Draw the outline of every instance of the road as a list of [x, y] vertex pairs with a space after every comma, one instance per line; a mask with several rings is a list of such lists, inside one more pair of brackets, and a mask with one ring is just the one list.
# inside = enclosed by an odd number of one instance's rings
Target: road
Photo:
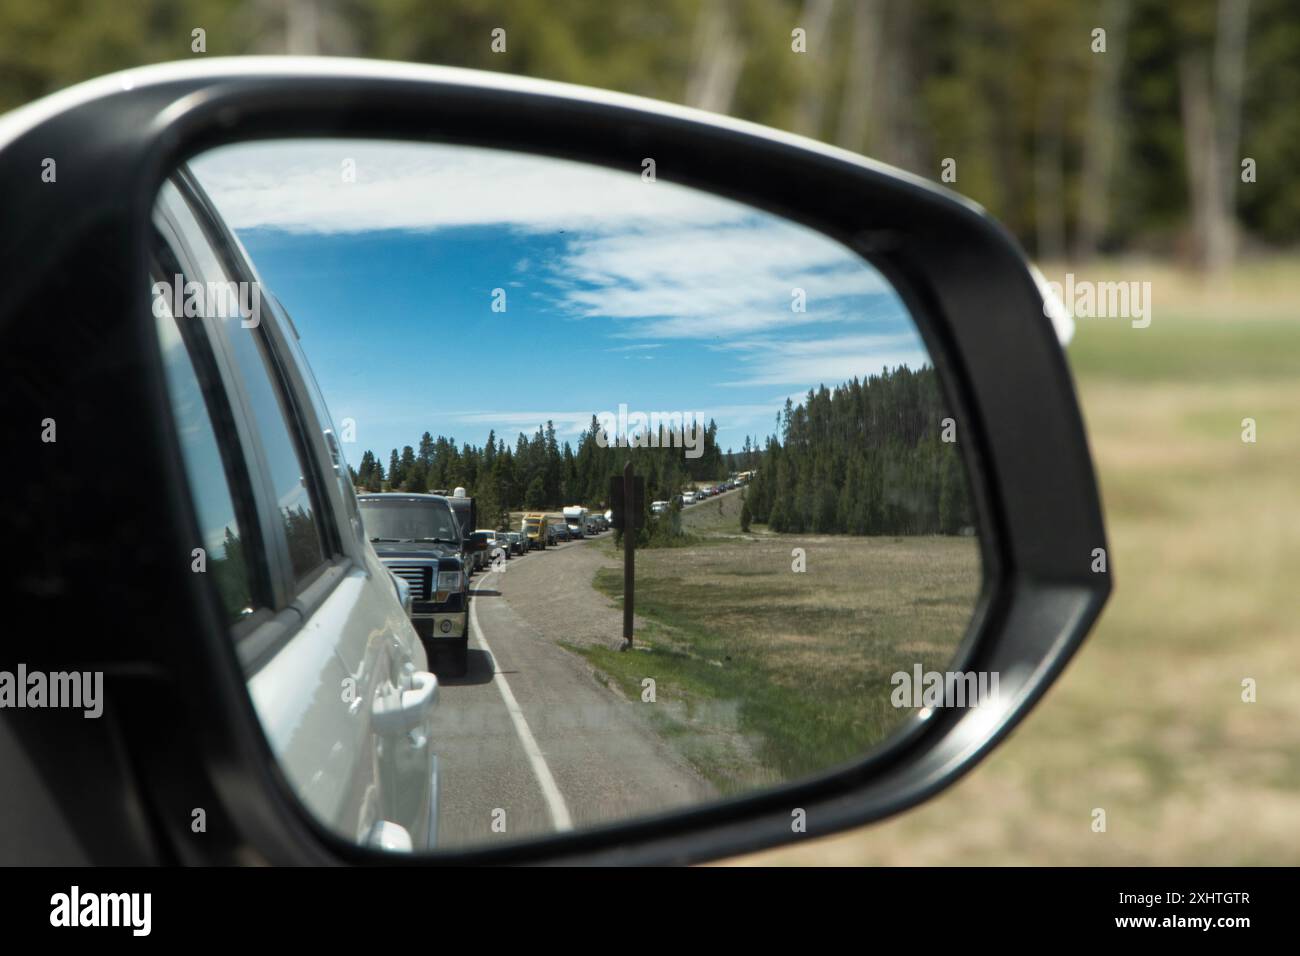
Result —
[[[620, 820], [708, 800], [713, 789], [672, 752], [649, 725], [649, 704], [627, 699], [597, 681], [585, 659], [556, 643], [564, 623], [549, 606], [525, 598], [536, 591], [564, 594], [618, 620], [621, 614], [589, 586], [595, 541], [579, 541], [510, 560], [503, 571], [484, 572], [474, 581], [468, 675], [442, 680], [433, 736], [440, 761], [439, 847], [461, 847]], [[616, 625], [609, 634], [609, 646], [616, 646], [620, 636]]]

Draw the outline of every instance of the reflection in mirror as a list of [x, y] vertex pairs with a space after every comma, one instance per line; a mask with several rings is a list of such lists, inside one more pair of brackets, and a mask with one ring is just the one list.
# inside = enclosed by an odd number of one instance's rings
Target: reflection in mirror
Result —
[[[461, 848], [655, 814], [805, 778], [862, 758], [918, 715], [996, 694], [996, 675], [953, 675], [983, 579], [958, 425], [912, 317], [883, 275], [835, 241], [769, 213], [643, 175], [523, 154], [433, 144], [294, 140], [231, 145], [198, 157], [171, 178], [155, 210], [154, 299], [172, 391], [196, 509], [255, 708], [288, 779], [310, 811], [346, 837], [388, 849]], [[634, 633], [624, 641], [625, 562], [631, 554]], [[286, 626], [280, 611], [298, 599], [304, 623]], [[409, 614], [401, 606], [396, 578], [410, 586]]]

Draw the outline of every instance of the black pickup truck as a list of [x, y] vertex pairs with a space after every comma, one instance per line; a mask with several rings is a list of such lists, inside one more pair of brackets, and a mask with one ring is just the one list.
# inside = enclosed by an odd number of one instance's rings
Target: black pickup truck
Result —
[[382, 493], [357, 496], [367, 535], [381, 561], [395, 574], [408, 582], [412, 597], [412, 621], [436, 670], [451, 675], [463, 675], [467, 669], [469, 574], [473, 556], [448, 498], [436, 495], [405, 493]]

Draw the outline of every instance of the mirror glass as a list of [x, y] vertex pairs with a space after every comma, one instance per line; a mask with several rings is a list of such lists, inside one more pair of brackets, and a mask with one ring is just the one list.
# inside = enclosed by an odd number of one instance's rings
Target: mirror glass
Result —
[[[984, 580], [974, 511], [961, 451], [962, 432], [909, 310], [882, 274], [843, 245], [790, 220], [661, 179], [651, 160], [624, 171], [527, 154], [424, 143], [302, 139], [229, 145], [196, 157], [169, 178], [157, 200], [151, 257], [153, 310], [212, 590], [228, 621], [254, 706], [289, 783], [313, 814], [346, 838], [391, 850], [459, 849], [671, 811], [809, 777], [860, 759], [918, 717], [996, 693], [996, 677], [952, 676]], [[627, 542], [631, 541], [633, 638], [623, 635]]]

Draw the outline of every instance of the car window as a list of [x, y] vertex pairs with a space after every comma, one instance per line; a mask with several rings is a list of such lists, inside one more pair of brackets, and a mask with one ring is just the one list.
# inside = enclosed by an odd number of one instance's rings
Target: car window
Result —
[[239, 318], [221, 319], [248, 397], [262, 444], [279, 511], [283, 521], [295, 583], [301, 587], [324, 563], [325, 557], [317, 507], [312, 496], [303, 459], [288, 425], [289, 412], [282, 392], [272, 380], [272, 370], [263, 335], [256, 330], [242, 328]]
[[[313, 495], [301, 448], [295, 437], [291, 408], [279, 383], [260, 323], [244, 328], [244, 317], [229, 308], [225, 314], [211, 315], [230, 349], [262, 449], [277, 508], [283, 524], [295, 589], [300, 589], [324, 566], [326, 559], [318, 507]], [[179, 239], [190, 260], [202, 273], [202, 280], [208, 284], [235, 282], [242, 277], [230, 275], [190, 206], [173, 184], [168, 183], [158, 198], [179, 230]]]
[[[155, 217], [157, 225], [164, 230], [168, 242], [176, 244], [180, 247], [176, 252], [199, 272], [201, 276], [189, 276], [185, 278], [212, 282], [225, 281], [227, 271], [206, 233], [201, 227], [193, 212], [175, 184], [169, 180], [160, 190], [158, 204], [166, 214], [165, 218]], [[175, 225], [179, 231], [173, 232], [170, 225]]]
[[360, 540], [364, 538], [363, 523], [347, 461], [341, 446], [341, 436], [330, 413], [315, 377], [298, 341], [291, 317], [277, 299], [276, 304], [285, 317], [288, 325], [287, 345], [300, 371], [315, 417], [314, 426], [320, 430], [325, 441], [348, 521], [355, 539]]
[[366, 528], [372, 539], [399, 541], [434, 541], [452, 543], [458, 542], [460, 536], [449, 507], [425, 501], [364, 498], [359, 501]]
[[470, 502], [465, 499], [451, 499], [449, 503], [457, 520], [457, 525], [462, 537], [467, 536], [472, 533], [472, 521], [473, 515], [470, 508]]
[[239, 522], [223, 458], [194, 364], [169, 306], [165, 305], [154, 310], [171, 406], [201, 534], [206, 573], [212, 575], [228, 623], [234, 624], [255, 611], [253, 578], [243, 531]]

